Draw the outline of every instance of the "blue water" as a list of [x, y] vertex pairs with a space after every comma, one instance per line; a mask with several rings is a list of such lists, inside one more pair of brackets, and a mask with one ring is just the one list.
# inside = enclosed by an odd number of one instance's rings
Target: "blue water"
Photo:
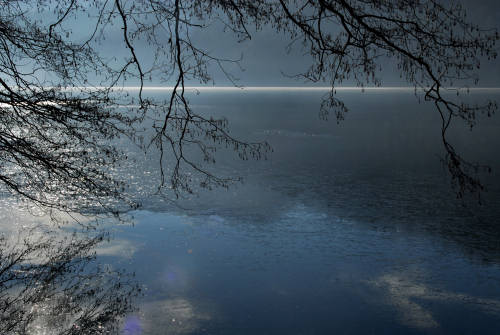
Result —
[[[133, 224], [108, 225], [113, 239], [96, 250], [99, 262], [134, 272], [144, 294], [135, 301], [135, 309], [121, 321], [121, 334], [497, 334], [500, 327], [500, 161], [497, 148], [500, 143], [500, 123], [497, 117], [481, 119], [472, 132], [459, 123], [451, 129], [450, 138], [465, 158], [491, 165], [494, 171], [481, 177], [487, 187], [480, 206], [475, 195], [457, 201], [448, 175], [439, 158], [443, 154], [438, 118], [431, 105], [417, 103], [411, 92], [344, 92], [340, 95], [351, 110], [341, 123], [319, 120], [318, 115], [320, 92], [204, 92], [190, 98], [194, 109], [209, 114], [227, 116], [232, 134], [243, 139], [268, 141], [274, 150], [265, 161], [240, 161], [228, 150], [221, 150], [212, 171], [226, 175], [243, 177], [245, 181], [228, 189], [202, 190], [173, 204], [156, 197], [150, 189], [158, 180], [155, 152], [134, 162], [123, 174], [128, 177], [143, 208], [130, 214]], [[471, 100], [492, 97], [491, 93], [474, 93]]]

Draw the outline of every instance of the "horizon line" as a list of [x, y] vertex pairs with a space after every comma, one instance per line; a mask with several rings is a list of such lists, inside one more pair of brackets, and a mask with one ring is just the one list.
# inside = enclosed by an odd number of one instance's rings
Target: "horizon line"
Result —
[[[295, 90], [314, 91], [331, 90], [332, 86], [243, 86], [241, 87], [237, 86], [185, 86], [184, 90], [214, 90], [242, 91], [273, 90], [293, 91]], [[419, 87], [418, 88], [407, 86], [370, 86], [366, 87], [352, 86], [341, 86], [339, 87], [335, 87], [334, 90], [357, 90], [361, 91], [370, 90], [374, 91], [381, 90], [385, 90], [420, 91], [426, 89]], [[500, 90], [500, 87], [442, 87], [444, 91], [450, 90], [454, 91], [461, 90], [459, 91], [486, 90]], [[174, 86], [143, 86], [142, 91], [159, 90], [170, 90], [174, 89]], [[64, 90], [83, 89], [103, 89], [108, 88], [103, 86], [81, 86], [77, 87], [72, 87], [60, 88]], [[112, 90], [140, 90], [141, 86], [124, 86], [120, 87], [112, 88]], [[179, 86], [178, 89], [182, 89]]]

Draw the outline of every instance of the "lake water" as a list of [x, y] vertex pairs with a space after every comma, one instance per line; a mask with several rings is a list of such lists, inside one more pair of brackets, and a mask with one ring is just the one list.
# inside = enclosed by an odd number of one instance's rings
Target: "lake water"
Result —
[[[222, 150], [213, 171], [226, 175], [244, 177], [244, 182], [226, 189], [206, 190], [173, 204], [154, 196], [151, 191], [157, 181], [157, 158], [154, 153], [130, 163], [123, 175], [129, 179], [142, 208], [130, 213], [133, 224], [102, 224], [110, 236], [110, 241], [96, 245], [97, 264], [136, 275], [132, 280], [141, 288], [141, 294], [131, 300], [133, 309], [120, 318], [117, 332], [123, 334], [486, 334], [497, 334], [500, 327], [500, 143], [500, 124], [498, 117], [482, 118], [472, 132], [458, 122], [450, 131], [450, 139], [465, 158], [490, 165], [493, 172], [481, 177], [488, 189], [482, 195], [482, 204], [473, 196], [457, 201], [447, 172], [439, 159], [443, 154], [437, 112], [427, 103], [418, 104], [411, 91], [343, 91], [338, 94], [351, 110], [343, 122], [323, 121], [317, 116], [322, 92], [300, 91], [205, 92], [191, 98], [193, 108], [204, 113], [228, 117], [233, 135], [243, 139], [268, 141], [274, 151], [261, 161], [239, 161], [231, 152]], [[4, 201], [3, 230], [13, 230], [12, 219], [18, 226], [40, 221], [18, 211], [10, 201]], [[47, 321], [46, 308], [29, 332], [33, 334], [51, 334], [61, 322]], [[495, 92], [473, 92], [470, 99], [500, 98]]]

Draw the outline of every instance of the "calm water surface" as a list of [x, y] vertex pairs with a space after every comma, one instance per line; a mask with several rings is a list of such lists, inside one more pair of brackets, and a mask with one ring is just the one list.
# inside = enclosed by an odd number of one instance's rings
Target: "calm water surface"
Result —
[[[489, 190], [482, 195], [482, 206], [474, 196], [458, 202], [450, 185], [450, 179], [439, 158], [442, 154], [438, 117], [430, 105], [417, 103], [411, 92], [340, 93], [351, 111], [341, 123], [321, 121], [317, 116], [321, 94], [316, 92], [205, 92], [192, 98], [193, 108], [204, 113], [227, 116], [233, 135], [250, 140], [267, 140], [275, 151], [262, 161], [239, 162], [230, 152], [222, 151], [214, 168], [215, 172], [244, 177], [244, 182], [225, 190], [200, 191], [198, 195], [172, 205], [152, 196], [150, 186], [155, 185], [157, 175], [155, 153], [136, 161], [126, 170], [142, 204], [141, 210], [131, 213], [134, 224], [110, 225], [111, 240], [97, 248], [98, 262], [135, 273], [144, 295], [133, 303], [136, 309], [125, 317], [120, 326], [123, 334], [498, 334], [500, 327], [500, 159], [497, 148], [500, 143], [500, 123], [497, 117], [481, 120], [472, 132], [460, 124], [451, 129], [450, 137], [464, 157], [491, 165], [494, 172], [482, 177]], [[471, 99], [496, 96], [475, 92]]]

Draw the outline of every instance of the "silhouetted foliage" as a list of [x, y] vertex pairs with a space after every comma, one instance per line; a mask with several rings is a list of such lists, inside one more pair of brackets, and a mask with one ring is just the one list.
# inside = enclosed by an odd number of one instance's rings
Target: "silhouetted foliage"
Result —
[[[242, 41], [251, 38], [250, 27], [272, 26], [309, 52], [313, 60], [308, 71], [299, 76], [314, 82], [328, 82], [332, 89], [323, 102], [321, 111], [325, 115], [333, 111], [340, 120], [348, 109], [336, 96], [335, 88], [347, 80], [355, 80], [359, 86], [382, 84], [377, 77], [380, 57], [390, 57], [397, 65], [400, 73], [415, 90], [416, 95], [433, 102], [442, 119], [442, 138], [446, 154], [445, 161], [461, 196], [468, 191], [477, 192], [483, 188], [475, 173], [482, 167], [463, 160], [445, 136], [452, 118], [461, 118], [472, 126], [478, 113], [492, 114], [496, 108], [495, 102], [487, 102], [482, 106], [468, 106], [458, 97], [448, 94], [452, 86], [464, 87], [478, 83], [473, 71], [479, 67], [481, 58], [496, 58], [494, 45], [499, 35], [494, 31], [485, 31], [467, 21], [464, 10], [458, 4], [434, 0], [275, 0], [214, 0], [206, 1], [184, 0], [93, 1], [79, 2], [72, 0], [53, 2], [27, 1], [1, 1], [0, 28], [0, 111], [1, 181], [6, 188], [45, 207], [72, 211], [93, 210], [100, 206], [117, 211], [120, 203], [136, 206], [121, 189], [125, 185], [108, 171], [124, 157], [111, 140], [124, 136], [138, 141], [140, 134], [135, 126], [145, 119], [152, 119], [155, 135], [144, 142], [144, 148], [152, 144], [160, 149], [161, 180], [157, 191], [179, 195], [193, 190], [193, 173], [203, 176], [199, 184], [204, 187], [227, 186], [232, 180], [211, 174], [189, 148], [195, 148], [209, 164], [214, 162], [214, 151], [219, 144], [231, 147], [244, 159], [261, 157], [270, 147], [265, 143], [246, 143], [230, 136], [226, 120], [208, 118], [193, 111], [185, 95], [186, 81], [193, 79], [205, 84], [210, 82], [209, 63], [219, 66], [230, 81], [235, 81], [224, 65], [239, 61], [215, 57], [191, 41], [191, 32], [203, 29], [213, 21], [223, 22], [227, 33], [236, 35]], [[127, 60], [107, 59], [99, 53], [99, 47], [113, 32], [113, 26], [119, 26], [123, 46], [128, 52]], [[143, 87], [149, 78], [157, 78], [175, 85], [165, 102], [144, 97]], [[138, 41], [147, 42], [154, 57], [154, 63], [145, 65], [134, 48]], [[87, 16], [92, 27], [84, 38], [75, 36], [75, 25]], [[118, 88], [131, 81], [141, 86], [133, 98]], [[117, 105], [134, 105], [124, 112]]]
[[118, 333], [122, 318], [133, 309], [132, 300], [139, 292], [139, 288], [133, 281], [131, 276], [97, 263], [95, 259], [95, 248], [107, 238], [107, 233], [96, 233], [91, 231], [67, 234], [61, 231], [42, 226], [23, 229], [13, 235], [0, 237], [0, 333], [5, 334], [32, 334], [40, 332], [54, 334], [101, 334]]

